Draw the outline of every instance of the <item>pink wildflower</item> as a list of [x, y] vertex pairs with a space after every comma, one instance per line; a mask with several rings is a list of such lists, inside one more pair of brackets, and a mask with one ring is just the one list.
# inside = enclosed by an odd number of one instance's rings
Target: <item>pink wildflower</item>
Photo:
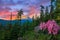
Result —
[[49, 34], [57, 35], [56, 34], [58, 33], [59, 29], [59, 27], [57, 23], [53, 20], [48, 20], [45, 24], [43, 21], [40, 25], [40, 29], [43, 30], [47, 29]]
[[45, 26], [48, 26], [48, 30], [49, 34], [54, 34], [54, 35], [58, 33], [59, 27], [55, 21], [53, 20], [47, 20], [49, 21], [45, 24], [49, 24]]
[[40, 28], [41, 30], [45, 29], [45, 22], [41, 22], [40, 24]]
[[58, 33], [58, 29], [53, 29], [52, 32], [52, 34], [56, 35]]

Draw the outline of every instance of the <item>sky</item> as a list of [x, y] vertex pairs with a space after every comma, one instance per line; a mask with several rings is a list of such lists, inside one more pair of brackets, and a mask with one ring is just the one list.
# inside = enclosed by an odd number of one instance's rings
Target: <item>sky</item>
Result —
[[17, 18], [17, 14], [20, 9], [23, 9], [23, 12], [22, 19], [26, 19], [27, 17], [31, 17], [31, 18], [35, 15], [39, 15], [40, 11], [40, 5], [46, 6], [45, 7], [50, 5], [50, 0], [0, 0], [0, 19], [9, 20], [10, 20], [10, 16], [12, 12], [12, 20], [15, 20]]

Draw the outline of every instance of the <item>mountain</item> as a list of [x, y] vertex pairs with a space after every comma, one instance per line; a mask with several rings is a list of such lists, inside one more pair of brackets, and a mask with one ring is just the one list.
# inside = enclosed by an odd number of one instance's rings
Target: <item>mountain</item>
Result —
[[[6, 20], [0, 19], [0, 24], [4, 25], [8, 25], [6, 24], [11, 23], [12, 25], [17, 22], [20, 22], [20, 20]], [[24, 23], [28, 20], [30, 22], [33, 20], [31, 19], [23, 19], [22, 18], [21, 23]]]

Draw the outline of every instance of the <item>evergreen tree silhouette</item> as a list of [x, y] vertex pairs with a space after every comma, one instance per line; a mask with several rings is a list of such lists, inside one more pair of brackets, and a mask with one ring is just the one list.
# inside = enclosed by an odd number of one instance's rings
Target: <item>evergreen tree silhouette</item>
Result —
[[17, 17], [19, 21], [21, 27], [21, 17], [23, 13], [23, 10], [22, 9], [18, 11], [18, 13]]
[[21, 17], [23, 13], [23, 10], [22, 9], [18, 11], [18, 19], [22, 20], [21, 19]]
[[54, 4], [55, 0], [51, 0], [50, 11], [50, 19], [54, 19], [53, 18], [54, 13], [53, 15], [54, 12], [54, 7], [53, 2]]
[[49, 17], [49, 13], [48, 6], [46, 6], [45, 11], [44, 20], [45, 22], [49, 20], [47, 19], [51, 19]]
[[41, 9], [40, 12], [41, 10], [40, 15], [40, 20], [43, 21], [44, 15], [44, 6], [42, 5], [40, 5]]
[[57, 14], [57, 19], [60, 20], [60, 0], [56, 0], [56, 14], [57, 12], [56, 16]]

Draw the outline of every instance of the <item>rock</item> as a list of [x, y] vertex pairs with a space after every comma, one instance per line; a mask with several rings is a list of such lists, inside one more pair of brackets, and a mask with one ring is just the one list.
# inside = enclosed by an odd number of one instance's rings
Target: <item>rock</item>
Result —
[[18, 40], [23, 40], [23, 38], [21, 37], [19, 37]]
[[39, 27], [40, 26], [36, 26], [34, 29], [35, 32], [38, 32], [40, 30]]

